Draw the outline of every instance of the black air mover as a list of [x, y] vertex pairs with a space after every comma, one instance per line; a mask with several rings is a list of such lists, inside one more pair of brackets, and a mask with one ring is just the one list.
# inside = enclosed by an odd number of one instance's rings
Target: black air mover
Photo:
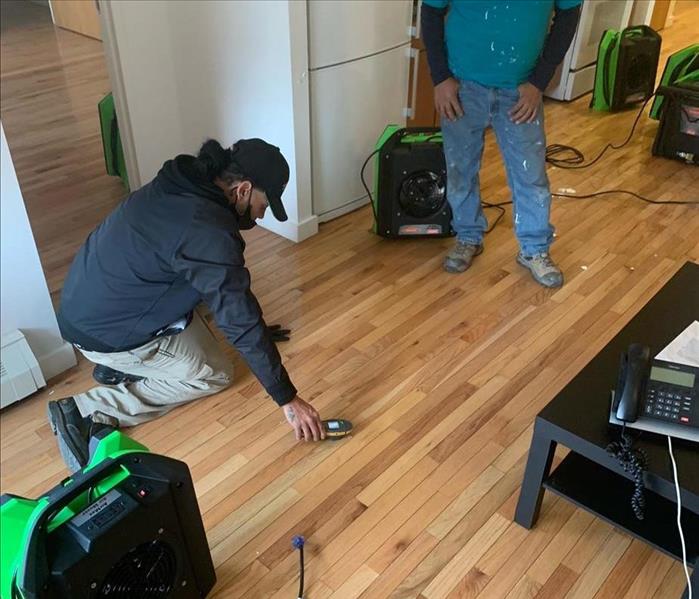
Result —
[[659, 93], [663, 94], [664, 100], [660, 123], [652, 149], [653, 155], [662, 156], [678, 160], [695, 165], [699, 164], [699, 81], [695, 82], [688, 82], [681, 86], [669, 86], [659, 88]]
[[199, 599], [206, 596], [215, 583], [215, 574], [189, 470], [183, 462], [148, 452], [146, 448], [114, 430], [100, 439], [94, 437], [92, 457], [89, 465], [38, 499], [32, 499], [3, 495], [0, 501], [0, 520], [2, 524], [2, 555], [0, 560], [1, 596], [6, 599]]
[[383, 133], [377, 142], [376, 175], [373, 201], [376, 219], [374, 231], [379, 235], [390, 238], [407, 237], [447, 237], [453, 235], [451, 224], [452, 215], [446, 194], [446, 168], [440, 130], [435, 128], [421, 129], [402, 128], [391, 124]]

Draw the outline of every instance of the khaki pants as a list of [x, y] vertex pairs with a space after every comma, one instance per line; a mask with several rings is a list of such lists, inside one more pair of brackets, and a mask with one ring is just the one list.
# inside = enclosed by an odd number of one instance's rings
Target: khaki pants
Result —
[[74, 397], [81, 415], [86, 416], [99, 412], [117, 418], [120, 426], [133, 426], [156, 418], [165, 414], [175, 407], [199, 398], [214, 394], [228, 387], [232, 381], [232, 365], [199, 315], [195, 311], [193, 320], [183, 332], [177, 335], [161, 337], [130, 351], [107, 353], [79, 350], [91, 362], [144, 378], [134, 383], [95, 387]]

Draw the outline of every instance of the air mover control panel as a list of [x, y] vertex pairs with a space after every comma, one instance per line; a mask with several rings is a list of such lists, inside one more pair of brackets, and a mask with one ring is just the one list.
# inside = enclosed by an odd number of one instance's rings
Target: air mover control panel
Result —
[[[127, 495], [116, 489], [112, 489], [69, 521], [67, 525], [74, 533], [77, 538], [84, 538], [90, 540], [102, 531], [114, 526], [130, 512], [137, 507], [137, 502]], [[89, 543], [85, 543], [84, 549], [89, 549]]]
[[85, 551], [89, 551], [96, 540], [128, 518], [140, 507], [159, 502], [162, 496], [168, 495], [167, 484], [146, 480], [133, 476], [96, 500], [66, 523], [66, 531]]

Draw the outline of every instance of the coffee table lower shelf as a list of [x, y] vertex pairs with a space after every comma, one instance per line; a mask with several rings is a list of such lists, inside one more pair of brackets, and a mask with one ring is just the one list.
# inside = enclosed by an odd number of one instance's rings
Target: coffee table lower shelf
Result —
[[[649, 490], [645, 489], [646, 507], [644, 520], [638, 520], [632, 511], [630, 500], [633, 490], [632, 481], [572, 451], [544, 481], [545, 488], [570, 501], [633, 536], [643, 540], [659, 550], [678, 560], [682, 560], [682, 551], [676, 521], [676, 504]], [[699, 560], [699, 515], [683, 507], [681, 519], [685, 538], [688, 564], [696, 564]]]

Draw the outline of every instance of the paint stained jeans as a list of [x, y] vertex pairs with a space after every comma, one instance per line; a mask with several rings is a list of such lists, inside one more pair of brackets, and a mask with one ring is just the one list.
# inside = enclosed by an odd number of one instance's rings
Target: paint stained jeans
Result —
[[464, 116], [453, 122], [442, 118], [442, 127], [447, 168], [447, 196], [453, 212], [453, 226], [459, 241], [477, 245], [482, 243], [487, 221], [481, 206], [479, 175], [484, 143], [484, 134], [489, 125], [493, 128], [505, 165], [513, 201], [514, 228], [523, 254], [528, 256], [547, 251], [553, 239], [554, 227], [549, 223], [551, 196], [545, 166], [545, 137], [542, 106], [534, 122], [517, 125], [511, 121], [508, 112], [518, 101], [519, 95], [517, 89], [491, 88], [467, 81], [461, 81], [459, 93]]

